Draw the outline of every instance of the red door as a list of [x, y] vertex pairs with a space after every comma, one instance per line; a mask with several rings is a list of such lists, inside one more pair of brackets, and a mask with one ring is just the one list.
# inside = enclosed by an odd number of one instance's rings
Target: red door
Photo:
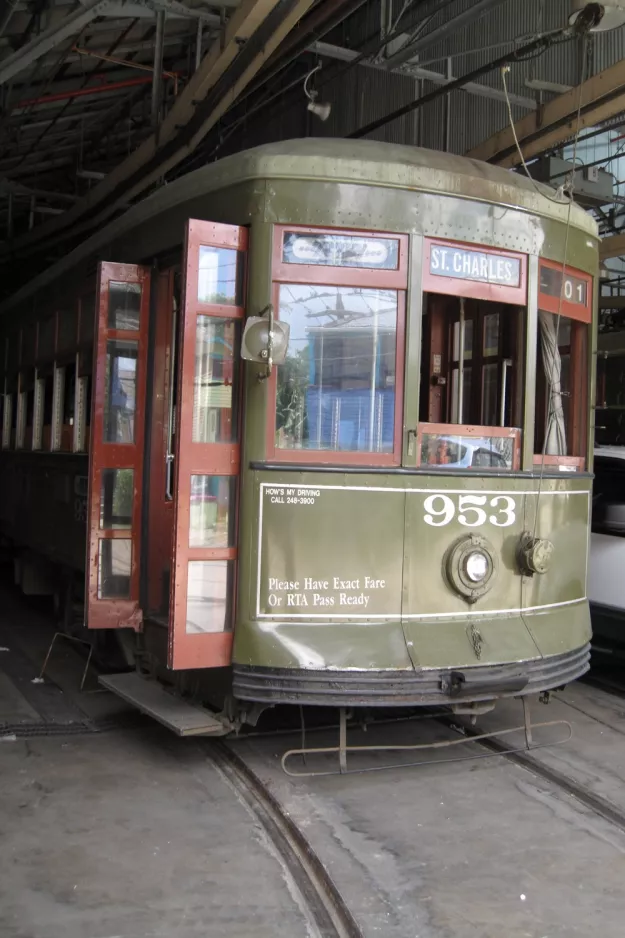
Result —
[[172, 578], [170, 598], [168, 665], [175, 669], [218, 667], [230, 664], [234, 611], [237, 547], [237, 503], [240, 456], [240, 339], [244, 308], [244, 284], [247, 231], [243, 228], [193, 220], [188, 221], [183, 270], [183, 292], [175, 444], [175, 494]]
[[96, 309], [96, 339], [94, 343], [94, 363], [89, 480], [87, 583], [87, 624], [89, 628], [142, 627], [142, 616], [139, 600], [140, 539], [147, 345], [148, 329], [150, 273], [148, 268], [130, 264], [102, 263], [99, 267], [99, 282]]

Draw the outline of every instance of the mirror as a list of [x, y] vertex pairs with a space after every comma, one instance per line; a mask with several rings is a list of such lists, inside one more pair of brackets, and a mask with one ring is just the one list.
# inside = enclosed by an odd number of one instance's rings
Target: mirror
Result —
[[259, 380], [266, 378], [271, 374], [273, 365], [278, 365], [284, 363], [288, 347], [290, 328], [288, 324], [274, 319], [273, 307], [270, 303], [258, 316], [249, 317], [246, 322], [241, 345], [241, 356], [245, 360], [266, 364], [267, 368], [264, 373], [259, 373]]

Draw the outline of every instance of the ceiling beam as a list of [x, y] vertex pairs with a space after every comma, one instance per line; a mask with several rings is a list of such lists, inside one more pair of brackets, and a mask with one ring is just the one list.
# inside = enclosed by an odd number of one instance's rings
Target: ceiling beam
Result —
[[457, 14], [426, 35], [421, 37], [413, 42], [409, 42], [398, 51], [383, 61], [386, 69], [391, 70], [396, 68], [412, 59], [422, 50], [444, 39], [451, 33], [455, 33], [496, 6], [506, 1], [504, 0], [480, 0], [472, 6], [463, 12]]
[[58, 19], [49, 27], [23, 46], [0, 62], [0, 84], [7, 82], [17, 74], [23, 71], [70, 37], [78, 35], [91, 21], [98, 17], [125, 17], [132, 18], [143, 16], [153, 18], [155, 9], [167, 12], [170, 16], [190, 20], [199, 20], [213, 27], [220, 27], [220, 17], [202, 10], [189, 7], [177, 0], [82, 0], [77, 9]]
[[42, 32], [11, 55], [0, 62], [0, 84], [7, 82], [17, 74], [25, 69], [70, 36], [78, 33], [95, 18], [104, 14], [111, 5], [111, 0], [85, 0], [85, 3], [59, 21], [53, 26]]
[[[66, 214], [43, 225], [24, 236], [23, 243], [15, 243], [16, 250], [53, 237], [58, 239], [58, 232], [65, 230], [73, 236], [115, 211], [116, 206], [143, 191], [192, 150], [252, 79], [282, 40], [297, 24], [315, 0], [291, 0], [273, 29], [256, 50], [249, 42], [278, 5], [278, 0], [243, 0], [227, 22], [222, 36], [215, 40], [189, 82], [181, 92], [159, 128]], [[228, 85], [227, 69], [249, 48], [250, 52], [241, 71]], [[224, 89], [214, 95], [215, 103], [212, 107], [204, 101], [223, 75]], [[182, 132], [190, 124], [194, 132], [187, 132], [185, 142], [178, 142]], [[207, 118], [201, 117], [203, 105], [207, 111]], [[75, 225], [78, 219], [84, 219], [80, 226]], [[242, 41], [245, 51], [240, 52]], [[168, 154], [166, 159], [163, 154], [164, 149]]]
[[603, 239], [600, 244], [600, 260], [602, 261], [610, 258], [619, 257], [625, 255], [625, 233], [621, 233]]
[[[613, 66], [586, 80], [582, 86], [578, 86], [552, 100], [536, 113], [528, 114], [514, 125], [526, 161], [561, 145], [574, 136], [576, 131], [599, 124], [625, 111], [625, 60], [621, 60]], [[467, 156], [509, 168], [519, 165], [521, 160], [515, 144], [512, 128], [508, 126], [495, 134], [468, 152]], [[579, 129], [576, 117], [581, 99]]]
[[[323, 57], [349, 62], [358, 59], [358, 65], [384, 71], [389, 71], [383, 62], [375, 62], [370, 59], [363, 59], [358, 51], [320, 41], [313, 43], [308, 47], [310, 51]], [[412, 65], [409, 69], [393, 70], [394, 73], [409, 77], [426, 80], [438, 85], [445, 85], [457, 80], [452, 76], [447, 76], [432, 70]], [[461, 90], [470, 94], [496, 100], [505, 100], [505, 94], [503, 90], [475, 82], [468, 82]], [[510, 98], [512, 103], [529, 110], [536, 109], [536, 100], [511, 93]]]
[[[230, 87], [221, 94], [215, 104], [209, 110], [206, 117], [194, 130], [192, 135], [168, 158], [159, 161], [157, 167], [142, 175], [141, 179], [125, 192], [123, 198], [130, 201], [155, 182], [194, 150], [209, 131], [230, 108], [278, 47], [282, 41], [298, 23], [313, 4], [315, 0], [295, 0], [269, 37]], [[174, 118], [175, 105], [171, 109], [168, 119]], [[273, 4], [273, 0], [266, 1]]]

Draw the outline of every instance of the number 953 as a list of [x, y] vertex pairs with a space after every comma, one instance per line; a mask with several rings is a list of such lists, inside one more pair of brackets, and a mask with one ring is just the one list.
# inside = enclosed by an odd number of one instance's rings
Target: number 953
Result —
[[514, 499], [507, 495], [498, 495], [488, 499], [487, 495], [464, 495], [456, 496], [456, 501], [447, 495], [438, 493], [428, 496], [424, 501], [424, 522], [431, 526], [444, 526], [448, 524], [457, 516], [458, 523], [464, 526], [474, 528], [482, 526], [487, 523], [499, 527], [511, 526], [516, 520], [515, 510], [516, 506]]

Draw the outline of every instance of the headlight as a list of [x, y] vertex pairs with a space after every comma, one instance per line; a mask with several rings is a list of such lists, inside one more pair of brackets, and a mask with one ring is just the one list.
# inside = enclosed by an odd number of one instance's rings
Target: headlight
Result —
[[487, 539], [480, 535], [472, 534], [462, 537], [450, 547], [443, 562], [446, 580], [452, 589], [469, 603], [475, 603], [490, 590], [496, 580], [497, 566], [497, 553]]
[[468, 578], [475, 583], [479, 583], [485, 579], [489, 570], [489, 566], [488, 559], [484, 553], [477, 551], [469, 554], [465, 561], [465, 571]]

